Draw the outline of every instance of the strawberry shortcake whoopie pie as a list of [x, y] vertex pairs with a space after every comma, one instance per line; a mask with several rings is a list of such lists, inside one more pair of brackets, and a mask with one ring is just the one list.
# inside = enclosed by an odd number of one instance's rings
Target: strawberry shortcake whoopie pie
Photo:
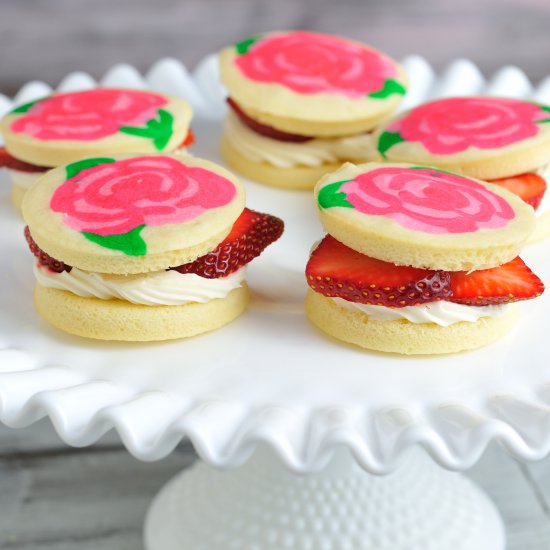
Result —
[[509, 189], [537, 209], [545, 192], [550, 174], [550, 107], [525, 100], [496, 97], [452, 97], [432, 101], [418, 106], [383, 124], [373, 135], [379, 155], [391, 162], [410, 162], [442, 168], [493, 183]]
[[83, 158], [106, 154], [129, 153], [145, 154], [162, 152], [167, 153], [178, 151], [193, 142], [189, 127], [192, 111], [188, 103], [181, 99], [150, 91], [126, 89], [99, 88], [82, 91], [55, 94], [20, 106], [5, 115], [0, 122], [0, 130], [6, 146], [0, 149], [0, 167], [8, 168], [12, 181], [12, 201], [18, 209], [26, 191], [39, 176], [51, 168], [71, 163]]
[[345, 161], [365, 162], [377, 154], [373, 150], [369, 132], [396, 109], [406, 93], [407, 81], [402, 67], [388, 56], [362, 43], [331, 35], [302, 31], [288, 31], [260, 34], [224, 49], [220, 54], [221, 79], [229, 94], [228, 102], [230, 107], [225, 123], [222, 145], [222, 157], [233, 168], [251, 179], [275, 186], [298, 189], [311, 189], [322, 175], [337, 168]]
[[198, 158], [179, 155], [105, 156], [85, 159], [52, 170], [39, 179], [28, 191], [23, 202], [23, 215], [27, 224], [25, 234], [31, 250], [36, 257], [34, 272], [36, 277], [35, 304], [39, 314], [56, 327], [79, 336], [108, 340], [137, 341], [163, 340], [191, 336], [221, 327], [241, 314], [247, 305], [246, 265], [282, 234], [284, 224], [279, 218], [245, 209], [245, 194], [239, 181], [222, 167]]
[[329, 234], [312, 251], [306, 270], [309, 287], [306, 303], [306, 311], [311, 321], [325, 332], [339, 339], [368, 349], [405, 354], [447, 353], [476, 348], [494, 341], [511, 327], [517, 315], [515, 301], [538, 297], [544, 290], [543, 284], [518, 256], [521, 247], [533, 230], [535, 222], [533, 209], [511, 192], [498, 186], [438, 169], [405, 164], [368, 163], [361, 165], [348, 164], [321, 179], [314, 191], [323, 225]]

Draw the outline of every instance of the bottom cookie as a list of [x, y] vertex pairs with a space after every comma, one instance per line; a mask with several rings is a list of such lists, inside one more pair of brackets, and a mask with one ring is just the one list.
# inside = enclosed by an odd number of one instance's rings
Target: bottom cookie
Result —
[[134, 304], [120, 300], [102, 300], [94, 298], [84, 298], [68, 292], [36, 285], [34, 296], [36, 308], [41, 317], [56, 327], [71, 334], [95, 339], [139, 342], [168, 340], [193, 336], [219, 328], [230, 322], [240, 315], [246, 308], [249, 298], [248, 287], [244, 286], [231, 291], [225, 298], [212, 300], [205, 303], [193, 303], [177, 306], [147, 306]]
[[518, 317], [518, 309], [515, 304], [509, 304], [507, 313], [500, 317], [484, 317], [475, 322], [461, 322], [445, 327], [430, 323], [412, 323], [405, 320], [379, 321], [370, 319], [366, 314], [341, 307], [331, 299], [308, 289], [305, 307], [309, 318], [314, 325], [334, 338], [371, 350], [397, 353], [406, 355], [451, 353], [478, 348], [496, 341], [513, 327]]
[[307, 190], [312, 189], [320, 178], [324, 175], [340, 167], [342, 163], [334, 164], [325, 164], [316, 167], [298, 166], [290, 168], [281, 168], [265, 163], [260, 163], [250, 160], [244, 156], [230, 144], [226, 137], [223, 136], [221, 144], [221, 154], [224, 161], [233, 169], [250, 180], [281, 188], [301, 190]]

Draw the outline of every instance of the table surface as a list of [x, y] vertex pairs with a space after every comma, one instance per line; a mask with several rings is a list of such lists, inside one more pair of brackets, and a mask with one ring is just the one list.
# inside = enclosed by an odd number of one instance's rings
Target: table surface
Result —
[[[469, 57], [489, 76], [504, 64], [519, 65], [535, 83], [550, 74], [548, 55], [550, 51], [550, 2], [543, 0], [506, 1], [498, 0], [463, 0], [459, 3], [434, 0], [393, 0], [389, 2], [354, 0], [280, 0], [276, 3], [269, 0], [155, 0], [96, 0], [32, 2], [0, 0], [0, 93], [12, 94], [31, 79], [41, 79], [55, 86], [69, 71], [81, 69], [99, 77], [116, 62], [128, 61], [144, 71], [159, 58], [173, 55], [192, 67], [208, 52], [264, 29], [303, 28], [338, 33], [368, 42], [399, 58], [411, 53], [423, 54], [439, 71], [456, 57]], [[191, 446], [182, 444], [168, 459], [149, 464], [137, 461], [122, 448], [115, 433], [107, 435], [101, 442], [87, 449], [71, 449], [62, 443], [45, 420], [27, 429], [15, 431], [0, 427], [0, 548], [26, 550], [133, 550], [141, 548], [141, 527], [148, 503], [164, 482], [196, 459]], [[479, 463], [468, 474], [492, 496], [506, 521], [509, 550], [547, 550], [550, 546], [550, 460], [528, 465], [517, 463], [497, 447], [491, 447]]]

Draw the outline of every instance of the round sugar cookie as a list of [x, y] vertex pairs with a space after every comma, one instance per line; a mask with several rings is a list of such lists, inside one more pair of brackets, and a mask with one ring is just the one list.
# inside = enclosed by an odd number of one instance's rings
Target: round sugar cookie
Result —
[[459, 322], [445, 327], [432, 323], [413, 323], [406, 320], [381, 321], [372, 319], [366, 314], [340, 306], [333, 300], [308, 289], [305, 305], [307, 316], [315, 326], [336, 339], [371, 350], [409, 355], [454, 353], [478, 348], [489, 344], [499, 339], [513, 327], [519, 316], [519, 311], [515, 304], [508, 304], [508, 311], [500, 317], [484, 317], [475, 322]]
[[187, 135], [192, 114], [191, 108], [185, 100], [149, 91], [125, 89], [98, 88], [83, 91], [55, 94], [18, 107], [2, 118], [0, 128], [8, 152], [17, 159], [37, 165], [55, 167], [84, 158], [106, 154], [129, 153], [145, 154], [174, 151], [183, 141]]
[[347, 163], [338, 170], [323, 177], [314, 188], [315, 199], [319, 208], [321, 221], [326, 231], [344, 244], [363, 254], [399, 265], [408, 265], [421, 268], [453, 271], [486, 269], [500, 265], [514, 258], [535, 228], [534, 210], [514, 194], [498, 186], [432, 168], [403, 164], [369, 163], [358, 165]]
[[550, 107], [533, 102], [517, 99], [493, 97], [457, 97], [436, 100], [418, 106], [387, 122], [375, 132], [373, 137], [379, 154], [390, 162], [410, 162], [443, 168], [481, 179], [491, 180], [520, 174], [535, 170], [550, 162]]
[[371, 129], [384, 117], [392, 113], [403, 99], [407, 86], [406, 76], [401, 66], [388, 56], [362, 43], [331, 35], [302, 31], [283, 31], [257, 35], [226, 48], [220, 54], [220, 71], [222, 81], [235, 101], [246, 113], [263, 123], [287, 132], [316, 136], [353, 134]]
[[224, 161], [233, 169], [245, 177], [254, 181], [263, 183], [275, 187], [298, 190], [311, 190], [322, 176], [337, 169], [342, 164], [323, 164], [319, 166], [310, 167], [306, 166], [297, 166], [289, 168], [283, 168], [271, 165], [264, 162], [256, 162], [249, 159], [240, 153], [236, 148], [232, 146], [228, 139], [224, 136], [221, 143], [221, 154]]
[[189, 337], [220, 328], [238, 317], [246, 308], [249, 298], [248, 290], [246, 286], [232, 290], [225, 298], [216, 299], [203, 303], [192, 303], [176, 306], [151, 306], [139, 305], [120, 300], [103, 300], [95, 298], [84, 298], [65, 291], [45, 287], [38, 284], [35, 288], [34, 301], [38, 312], [42, 318], [56, 327], [71, 334], [94, 339], [138, 342], [159, 341]]
[[190, 262], [214, 249], [229, 233], [234, 223], [244, 209], [245, 195], [241, 184], [230, 172], [215, 164], [196, 157], [177, 155], [152, 155], [138, 156], [121, 155], [86, 159], [49, 171], [28, 190], [23, 203], [23, 215], [33, 238], [39, 247], [49, 255], [67, 264], [87, 271], [117, 274], [143, 273], [160, 270]]

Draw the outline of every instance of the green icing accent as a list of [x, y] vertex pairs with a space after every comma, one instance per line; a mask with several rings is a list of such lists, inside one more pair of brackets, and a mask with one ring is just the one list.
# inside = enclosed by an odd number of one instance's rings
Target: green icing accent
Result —
[[384, 82], [384, 85], [382, 89], [376, 92], [371, 92], [368, 96], [375, 99], [384, 99], [394, 94], [405, 95], [406, 93], [406, 88], [402, 84], [397, 81], [393, 79], [389, 79]]
[[538, 123], [545, 123], [550, 122], [550, 118], [546, 119], [544, 119], [536, 121]]
[[120, 251], [129, 256], [144, 256], [147, 251], [147, 246], [140, 233], [146, 225], [144, 223], [128, 232], [123, 234], [105, 236], [86, 232], [82, 232], [82, 235], [87, 239], [103, 247]]
[[402, 137], [398, 132], [389, 132], [385, 131], [379, 136], [377, 148], [381, 155], [386, 158], [385, 153], [394, 145], [405, 141]]
[[35, 100], [24, 104], [12, 110], [11, 113], [15, 114], [16, 113], [20, 114], [21, 113], [27, 113], [34, 105], [38, 103], [43, 99], [45, 98], [40, 98], [42, 99]]
[[235, 48], [238, 54], [241, 55], [247, 54], [250, 48], [259, 38], [258, 36], [254, 36], [247, 39], [241, 41], [235, 44]]
[[155, 147], [159, 151], [165, 148], [173, 134], [173, 124], [174, 118], [171, 113], [163, 109], [158, 109], [158, 119], [151, 119], [146, 122], [145, 127], [122, 126], [119, 131], [127, 134], [145, 138], [152, 139]]
[[354, 208], [354, 206], [347, 200], [346, 195], [343, 191], [339, 191], [341, 186], [351, 180], [341, 180], [343, 181], [334, 182], [323, 187], [320, 191], [317, 199], [319, 207], [325, 209], [333, 207], [337, 207]]
[[539, 104], [539, 106], [543, 111], [550, 112], [550, 106]]
[[70, 164], [66, 166], [67, 179], [71, 179], [83, 170], [104, 164], [110, 163], [114, 163], [115, 159], [104, 157], [100, 157], [96, 158], [90, 158], [86, 159], [76, 162]]

